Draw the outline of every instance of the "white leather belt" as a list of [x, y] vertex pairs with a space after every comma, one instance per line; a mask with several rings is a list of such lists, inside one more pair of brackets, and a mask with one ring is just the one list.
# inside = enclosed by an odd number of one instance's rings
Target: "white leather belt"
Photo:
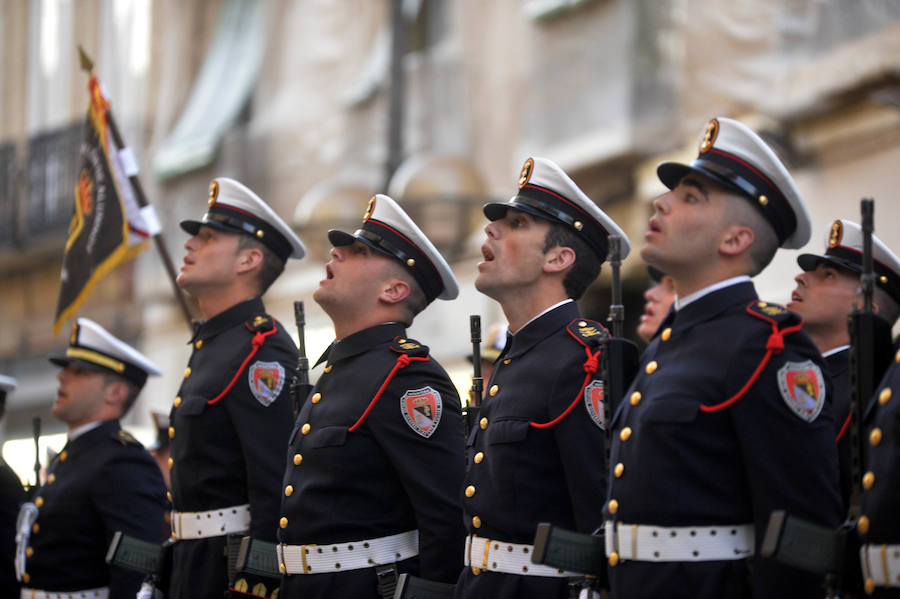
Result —
[[250, 504], [241, 505], [200, 512], [172, 512], [172, 523], [173, 537], [176, 541], [206, 538], [220, 536], [228, 534], [245, 532], [249, 530], [250, 520]]
[[303, 545], [288, 545], [280, 544], [276, 546], [280, 569], [283, 574], [313, 574], [369, 568], [404, 560], [418, 555], [418, 530], [414, 530], [379, 538], [328, 545], [307, 544]]
[[606, 554], [611, 557], [615, 554], [618, 560], [629, 560], [659, 562], [715, 561], [744, 559], [754, 554], [754, 531], [752, 523], [728, 526], [667, 527], [607, 522], [605, 524], [605, 536]]
[[582, 576], [579, 574], [561, 570], [544, 565], [532, 563], [531, 558], [533, 551], [533, 545], [510, 543], [471, 535], [467, 537], [464, 560], [466, 566], [470, 566], [474, 574], [479, 574], [482, 570], [528, 576], [559, 577]]
[[900, 545], [896, 544], [888, 545], [879, 545], [865, 544], [860, 549], [860, 558], [864, 580], [871, 580], [874, 585], [880, 587], [900, 587]]
[[28, 588], [22, 588], [20, 592], [20, 599], [108, 599], [109, 595], [109, 588], [106, 587], [77, 591], [66, 592], [46, 591]]

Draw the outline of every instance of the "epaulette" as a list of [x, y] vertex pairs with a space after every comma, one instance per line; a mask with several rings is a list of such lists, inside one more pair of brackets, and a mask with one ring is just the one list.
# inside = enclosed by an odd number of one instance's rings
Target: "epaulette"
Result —
[[416, 340], [398, 337], [391, 342], [390, 349], [398, 353], [406, 354], [411, 357], [424, 357], [428, 355], [429, 351], [429, 347], [419, 344]]
[[786, 327], [795, 325], [801, 322], [801, 317], [795, 313], [780, 305], [763, 301], [754, 301], [747, 306], [746, 311], [751, 315], [755, 317], [766, 321], [774, 325], [779, 329]]
[[260, 314], [253, 316], [245, 322], [245, 325], [249, 331], [254, 333], [259, 332], [265, 332], [270, 330], [275, 326], [272, 318], [265, 314]]
[[609, 334], [606, 328], [600, 322], [582, 318], [574, 320], [567, 326], [567, 330], [572, 337], [582, 345], [586, 347], [596, 347], [600, 345], [608, 338]]
[[114, 440], [121, 444], [121, 445], [126, 446], [130, 444], [135, 445], [141, 445], [140, 441], [137, 440], [133, 435], [126, 431], [121, 429], [116, 432], [112, 433], [111, 436]]

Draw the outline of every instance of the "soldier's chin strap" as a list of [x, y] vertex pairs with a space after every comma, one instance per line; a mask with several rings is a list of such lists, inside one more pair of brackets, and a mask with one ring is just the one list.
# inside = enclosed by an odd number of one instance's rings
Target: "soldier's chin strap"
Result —
[[530, 426], [539, 429], [543, 429], [553, 427], [564, 419], [575, 407], [580, 401], [585, 388], [593, 378], [599, 367], [599, 356], [603, 350], [599, 349], [594, 353], [591, 352], [589, 347], [585, 346], [584, 348], [587, 358], [583, 366], [584, 370], [586, 374], [582, 386], [572, 402], [563, 413], [552, 420], [544, 423], [530, 422]]
[[367, 417], [394, 376], [400, 369], [404, 368], [414, 361], [427, 361], [431, 358], [429, 356], [421, 357], [417, 357], [411, 356], [405, 353], [401, 353], [398, 357], [394, 366], [361, 416], [348, 430], [348, 432], [354, 432], [363, 422]]
[[739, 400], [751, 389], [765, 368], [772, 356], [780, 353], [784, 348], [784, 336], [802, 330], [803, 319], [798, 323], [779, 330], [776, 321], [750, 309], [758, 302], [752, 302], [747, 309], [747, 313], [771, 323], [772, 331], [766, 343], [766, 353], [752, 375], [740, 390], [732, 397], [718, 404], [710, 405], [700, 404], [700, 410], [708, 413], [715, 412], [725, 409]]
[[220, 401], [224, 396], [228, 394], [240, 376], [247, 366], [249, 362], [255, 355], [264, 343], [267, 337], [277, 332], [277, 326], [274, 320], [272, 322], [272, 329], [266, 332], [257, 331], [254, 335], [252, 341], [252, 350], [244, 360], [228, 385], [219, 395], [212, 399], [207, 401], [207, 405], [212, 405]]

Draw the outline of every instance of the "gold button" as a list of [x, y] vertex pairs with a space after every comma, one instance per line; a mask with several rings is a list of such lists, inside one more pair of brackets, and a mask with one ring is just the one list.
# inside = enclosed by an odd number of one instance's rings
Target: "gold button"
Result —
[[613, 567], [617, 565], [619, 562], [619, 556], [617, 552], [612, 552], [609, 556], [608, 561], [609, 565]]
[[475, 493], [476, 489], [474, 485], [470, 485], [466, 487], [465, 492], [466, 497], [467, 497], [471, 498]]
[[288, 524], [288, 520], [286, 517], [282, 517], [279, 522], [280, 528], [284, 529], [285, 528], [286, 528]]
[[629, 427], [624, 427], [620, 432], [619, 436], [621, 441], [625, 442], [629, 439], [632, 433], [632, 429]]
[[613, 499], [611, 499], [608, 503], [608, 510], [610, 514], [616, 514], [618, 510], [618, 504], [617, 500]]
[[411, 267], [415, 266], [415, 261], [413, 258], [409, 258], [406, 263], [407, 263], [407, 266]]
[[310, 432], [311, 427], [309, 423], [305, 423], [301, 428], [301, 433], [304, 435], [308, 434], [309, 430]]
[[661, 340], [665, 342], [669, 340], [671, 336], [672, 332], [672, 331], [671, 327], [668, 327], [662, 331], [661, 336]]
[[178, 408], [177, 407], [182, 403], [182, 398], [179, 396], [178, 395], [175, 399], [174, 403], [174, 407]]
[[263, 238], [265, 233], [264, 232], [262, 229], [258, 229], [256, 232], [256, 236], [259, 238]]
[[471, 566], [471, 570], [474, 576], [477, 576], [481, 573], [481, 569], [475, 566]]
[[587, 322], [582, 320], [583, 321], [579, 321], [578, 325], [579, 327], [583, 327], [587, 326]]
[[34, 523], [32, 527], [32, 532], [34, 533], [38, 533], [40, 529], [40, 527], [38, 523]]
[[759, 197], [759, 203], [764, 206], [767, 205], [768, 201], [768, 200], [767, 196], [763, 195], [762, 195], [760, 196]]
[[899, 349], [895, 355], [895, 362], [900, 363], [900, 351]]
[[495, 396], [499, 391], [499, 386], [495, 384], [496, 385], [492, 385], [489, 391], [490, 396]]
[[573, 223], [573, 227], [578, 231], [581, 231], [583, 227], [583, 223], [580, 221], [576, 221]]
[[874, 484], [875, 480], [875, 476], [873, 472], [869, 471], [862, 478], [862, 485], [865, 490], [869, 490]]
[[859, 532], [863, 534], [867, 534], [869, 530], [870, 523], [868, 517], [864, 516], [860, 516], [857, 522], [857, 528]]
[[482, 430], [486, 429], [488, 424], [488, 420], [485, 416], [480, 420], [479, 425]]
[[317, 404], [321, 399], [321, 393], [317, 392], [311, 398], [311, 400], [313, 404]]
[[882, 436], [882, 432], [880, 428], [874, 428], [870, 433], [869, 437], [869, 441], [872, 446], [877, 446], [881, 442]]
[[175, 532], [173, 531], [171, 534], [171, 538], [173, 541], [177, 540], [177, 536]]
[[639, 391], [636, 391], [631, 394], [630, 398], [630, 402], [632, 406], [635, 406], [641, 401], [642, 395]]
[[472, 520], [472, 524], [474, 528], [480, 528], [482, 523], [480, 517], [476, 516], [473, 516]]
[[168, 430], [169, 439], [174, 438], [175, 434], [175, 428], [170, 426]]
[[27, 573], [23, 573], [23, 579], [22, 577], [23, 582], [28, 583], [30, 582], [30, 575]]
[[280, 563], [279, 566], [279, 570], [282, 574], [286, 574], [286, 567], [284, 563]]
[[474, 463], [479, 464], [483, 461], [484, 457], [484, 453], [483, 452], [479, 452], [475, 454], [474, 459]]
[[52, 474], [49, 474], [47, 481], [50, 485], [51, 484], [55, 482], [56, 478], [55, 474], [51, 473]]
[[203, 344], [203, 340], [202, 339], [198, 339], [195, 343], [195, 347], [196, 349], [200, 349], [201, 348]]
[[658, 363], [655, 361], [651, 361], [646, 365], [645, 370], [646, 374], [651, 374], [655, 372], [656, 371], [658, 367]]
[[174, 462], [173, 458], [170, 457], [168, 460], [168, 467], [171, 469], [173, 466]]
[[869, 595], [873, 595], [875, 590], [875, 581], [871, 578], [866, 578], [864, 585], [864, 589], [865, 593]]
[[293, 456], [293, 463], [296, 465], [300, 465], [303, 459], [302, 455], [298, 453]]
[[406, 339], [399, 339], [398, 342], [399, 343], [401, 344], [406, 343]]
[[169, 491], [167, 491], [167, 498], [169, 502], [171, 502], [173, 501], [173, 497], [171, 492]]
[[43, 506], [44, 502], [43, 498], [39, 496], [39, 497], [36, 498], [34, 502], [35, 506], [39, 508]]
[[624, 465], [621, 463], [617, 463], [614, 469], [614, 474], [616, 478], [620, 478], [622, 475], [624, 471]]
[[[511, 363], [511, 359], [507, 358], [508, 359], [504, 359], [503, 362], [504, 365], [507, 365]], [[900, 362], [900, 360], [897, 361]]]
[[287, 485], [285, 488], [284, 492], [285, 496], [289, 497], [293, 494], [293, 489], [292, 485]]
[[59, 455], [59, 458], [61, 462], [65, 462], [66, 461], [68, 456], [67, 451], [63, 450]]
[[891, 387], [885, 387], [879, 394], [878, 400], [881, 405], [884, 405], [891, 398], [892, 392]]
[[185, 370], [184, 374], [184, 378], [186, 378], [190, 377], [192, 371], [190, 367], [187, 367]]
[[883, 284], [887, 284], [888, 280], [887, 276], [886, 275], [882, 275], [879, 277], [879, 281]]
[[332, 371], [333, 367], [333, 365], [329, 364], [324, 369], [324, 373], [329, 373]]
[[26, 550], [26, 557], [30, 558], [33, 557], [34, 553], [34, 552], [33, 548], [29, 546]]

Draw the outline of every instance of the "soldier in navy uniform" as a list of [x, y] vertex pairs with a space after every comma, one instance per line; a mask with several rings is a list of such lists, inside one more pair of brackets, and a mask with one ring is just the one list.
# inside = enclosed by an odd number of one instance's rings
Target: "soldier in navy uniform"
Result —
[[900, 598], [900, 502], [900, 344], [894, 344], [894, 357], [865, 413], [863, 422], [868, 440], [868, 457], [863, 482], [861, 514], [856, 524], [861, 543], [860, 558], [865, 593], [873, 597], [896, 599]]
[[771, 510], [783, 509], [830, 528], [842, 521], [834, 421], [829, 404], [831, 391], [819, 352], [801, 328], [801, 318], [782, 307], [758, 300], [751, 278], [765, 268], [779, 247], [802, 247], [810, 237], [810, 217], [786, 168], [756, 133], [733, 119], [716, 118], [707, 125], [696, 160], [689, 165], [668, 162], [658, 166], [658, 176], [671, 191], [657, 198], [641, 254], [645, 261], [674, 277], [677, 298], [661, 332], [642, 355], [640, 370], [612, 421], [611, 476], [604, 516], [611, 593], [614, 598], [822, 597], [817, 578], [752, 555], [758, 551]]
[[[19, 597], [19, 584], [16, 578], [14, 567], [15, 541], [15, 527], [17, 516], [20, 506], [25, 500], [25, 492], [19, 478], [6, 462], [0, 456], [0, 599], [10, 599]], [[17, 386], [16, 379], [5, 375], [0, 375], [0, 419], [2, 419], [5, 409], [6, 396]]]
[[463, 534], [459, 496], [464, 467], [464, 439], [459, 396], [447, 374], [423, 345], [407, 336], [406, 329], [433, 299], [454, 300], [459, 286], [443, 257], [397, 203], [385, 195], [376, 195], [369, 203], [362, 227], [353, 234], [331, 229], [331, 258], [313, 298], [333, 320], [335, 339], [318, 360], [325, 370], [300, 412], [291, 436], [283, 482], [278, 553], [282, 574], [281, 597], [351, 597], [361, 599], [392, 596], [391, 588], [400, 572], [452, 584], [462, 566]]
[[46, 481], [32, 502], [24, 504], [19, 519], [16, 572], [23, 584], [22, 596], [33, 597], [115, 599], [133, 598], [141, 585], [143, 574], [107, 565], [104, 559], [113, 534], [119, 531], [147, 542], [160, 543], [164, 540], [165, 487], [157, 465], [144, 447], [131, 435], [121, 428], [119, 421], [133, 404], [148, 375], [159, 375], [159, 370], [145, 356], [113, 336], [95, 322], [79, 317], [73, 327], [69, 345], [64, 353], [51, 355], [50, 361], [63, 368], [58, 375], [59, 385], [52, 412], [68, 426], [68, 441], [49, 465]]
[[176, 283], [197, 300], [204, 318], [191, 341], [192, 353], [170, 413], [170, 458], [173, 552], [172, 576], [168, 599], [221, 598], [229, 587], [239, 593], [270, 597], [278, 580], [270, 582], [239, 572], [230, 581], [225, 546], [245, 535], [274, 543], [286, 444], [294, 416], [289, 388], [296, 371], [297, 348], [283, 325], [267, 314], [261, 296], [282, 272], [288, 258], [302, 258], [306, 250], [297, 236], [254, 192], [233, 179], [220, 177], [211, 182], [207, 212], [200, 221], [186, 220], [180, 226], [192, 236], [185, 242], [186, 256]]
[[518, 192], [506, 203], [488, 203], [483, 210], [489, 221], [475, 288], [500, 303], [508, 322], [509, 341], [496, 362], [479, 415], [467, 441], [468, 470], [464, 491], [465, 522], [468, 534], [464, 564], [454, 595], [459, 598], [566, 598], [570, 573], [531, 563], [532, 544], [538, 524], [544, 522], [590, 534], [603, 523], [598, 503], [605, 494], [604, 441], [604, 384], [599, 367], [604, 329], [601, 324], [582, 318], [576, 301], [596, 278], [608, 251], [608, 235], [616, 234], [623, 240], [622, 259], [631, 248], [624, 233], [555, 163], [543, 158], [528, 158], [520, 174]]
[[[834, 387], [832, 406], [836, 425], [843, 501], [848, 504], [853, 483], [851, 470], [850, 409], [851, 398], [850, 375], [850, 335], [847, 322], [849, 313], [859, 307], [859, 279], [862, 268], [863, 237], [861, 225], [847, 220], [835, 220], [831, 227], [823, 255], [803, 254], [796, 259], [803, 272], [795, 276], [796, 286], [787, 307], [804, 318], [803, 327], [823, 356]], [[872, 242], [875, 283], [873, 290], [873, 309], [892, 326], [900, 313], [900, 259], [879, 239], [873, 235]]]

